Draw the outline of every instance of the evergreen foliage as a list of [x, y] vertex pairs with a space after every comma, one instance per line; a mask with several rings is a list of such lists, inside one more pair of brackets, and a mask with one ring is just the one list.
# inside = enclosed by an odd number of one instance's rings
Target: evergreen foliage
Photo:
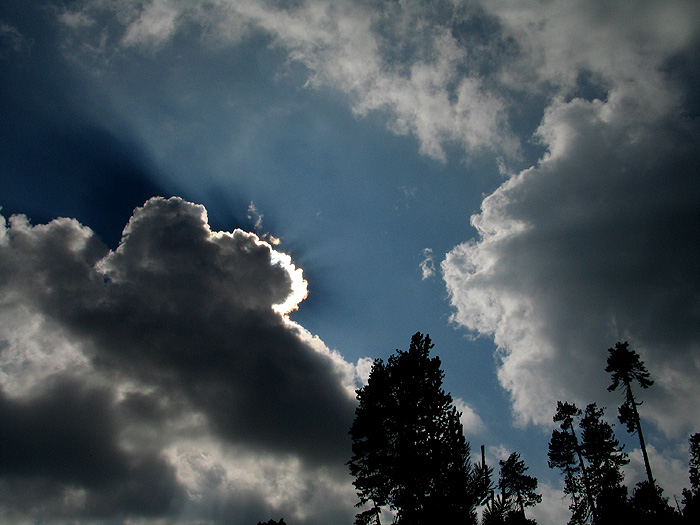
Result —
[[641, 425], [641, 421], [637, 408], [642, 402], [637, 402], [632, 390], [632, 383], [637, 383], [641, 388], [646, 389], [653, 385], [650, 375], [640, 357], [634, 350], [630, 349], [628, 342], [619, 342], [612, 348], [608, 349], [609, 354], [605, 371], [611, 374], [612, 381], [607, 391], [614, 391], [621, 387], [626, 400], [619, 408], [619, 421], [626, 425], [628, 432], [637, 434], [639, 438], [647, 475], [647, 480], [652, 487], [655, 483], [651, 469]]
[[553, 421], [560, 423], [560, 430], [554, 430], [549, 445], [549, 468], [558, 468], [565, 474], [565, 481], [564, 492], [570, 495], [572, 502], [570, 506], [572, 517], [569, 523], [575, 525], [586, 523], [588, 519], [596, 515], [596, 507], [581, 447], [574, 426], [574, 422], [581, 414], [581, 410], [571, 403], [558, 401]]
[[621, 467], [629, 463], [629, 458], [616, 438], [610, 424], [603, 419], [604, 409], [598, 409], [595, 403], [590, 403], [586, 408], [580, 422], [582, 433], [582, 452], [587, 464], [588, 476], [593, 497], [595, 501], [597, 518], [596, 523], [618, 524], [625, 511], [627, 488], [622, 484], [624, 477], [621, 471]]
[[[560, 430], [554, 430], [549, 445], [549, 467], [560, 469], [565, 477], [564, 492], [570, 495], [572, 516], [569, 523], [573, 525], [592, 522], [598, 524], [619, 522], [625, 510], [627, 489], [622, 484], [623, 476], [620, 468], [629, 462], [623, 448], [615, 437], [612, 427], [603, 418], [604, 411], [594, 403], [589, 404], [583, 413], [574, 404], [558, 402], [554, 422], [560, 422]], [[573, 421], [577, 421], [582, 438], [579, 443]]]
[[498, 487], [501, 493], [496, 496], [492, 490], [489, 499], [485, 500], [486, 505], [482, 513], [482, 525], [536, 525], [536, 521], [525, 518], [525, 508], [541, 502], [541, 495], [536, 493], [537, 479], [524, 473], [528, 470], [518, 453], [514, 452], [505, 460], [499, 461], [500, 473]]
[[684, 507], [683, 514], [686, 519], [687, 523], [700, 523], [700, 433], [696, 433], [691, 436], [689, 440], [689, 450], [690, 454], [689, 469], [690, 489], [687, 488], [683, 490], [683, 503]]
[[515, 507], [524, 517], [525, 507], [532, 506], [542, 501], [542, 496], [536, 493], [538, 482], [536, 478], [525, 474], [528, 469], [517, 452], [513, 452], [505, 461], [500, 460], [500, 471], [499, 486], [506, 501], [512, 501], [511, 506]]
[[396, 513], [395, 524], [476, 523], [475, 505], [482, 495], [477, 494], [479, 473], [471, 464], [469, 446], [464, 437], [459, 413], [453, 405], [452, 397], [442, 389], [443, 375], [440, 359], [429, 355], [433, 346], [428, 335], [417, 333], [412, 338], [408, 351], [397, 350], [386, 362], [378, 360], [373, 364], [367, 385], [357, 390], [358, 405], [351, 431], [353, 457], [348, 463], [359, 499], [358, 507], [370, 506], [355, 517], [358, 525], [379, 523], [381, 508], [387, 506]]

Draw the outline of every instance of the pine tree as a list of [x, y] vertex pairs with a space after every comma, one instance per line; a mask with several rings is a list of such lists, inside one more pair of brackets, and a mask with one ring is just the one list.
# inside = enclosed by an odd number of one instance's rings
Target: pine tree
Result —
[[570, 508], [572, 512], [571, 524], [585, 524], [589, 518], [595, 518], [596, 514], [595, 502], [588, 477], [588, 472], [584, 460], [581, 446], [574, 428], [574, 420], [581, 415], [581, 410], [571, 403], [558, 401], [556, 413], [553, 418], [554, 422], [560, 423], [560, 430], [554, 430], [549, 446], [549, 468], [560, 468], [565, 475], [565, 486], [564, 491], [572, 497]]
[[683, 489], [683, 515], [687, 523], [700, 523], [700, 433], [696, 433], [691, 436], [689, 440], [689, 450], [690, 454], [689, 469], [690, 489]]
[[379, 523], [381, 507], [387, 506], [396, 512], [396, 524], [461, 523], [476, 523], [475, 505], [477, 498], [469, 446], [464, 437], [459, 413], [453, 405], [452, 397], [442, 389], [443, 375], [439, 358], [429, 356], [432, 345], [429, 336], [416, 333], [413, 337], [408, 351], [397, 350], [387, 361], [377, 360], [373, 365], [367, 384], [356, 391], [359, 402], [351, 430], [353, 456], [348, 462], [359, 500], [358, 507], [370, 506], [355, 517], [357, 525]]
[[511, 511], [508, 513], [513, 515], [510, 521], [519, 521], [525, 523], [532, 523], [525, 518], [525, 507], [532, 506], [542, 501], [542, 496], [536, 493], [538, 482], [536, 478], [525, 474], [528, 469], [518, 453], [514, 452], [504, 461], [499, 461], [500, 467], [500, 472], [499, 485], [503, 499], [505, 508]]
[[[554, 422], [560, 422], [560, 430], [554, 430], [549, 445], [549, 467], [561, 469], [565, 479], [564, 492], [570, 495], [572, 499], [570, 507], [572, 514], [570, 524], [580, 525], [591, 522], [597, 524], [621, 522], [622, 514], [626, 507], [626, 489], [622, 484], [623, 478], [621, 467], [630, 462], [615, 436], [611, 426], [603, 419], [603, 410], [597, 408], [595, 403], [589, 404], [583, 413], [573, 404], [558, 402]], [[577, 417], [581, 438], [580, 442], [573, 427]]]
[[639, 355], [633, 350], [629, 348], [628, 342], [617, 342], [614, 348], [608, 349], [609, 354], [605, 371], [612, 374], [612, 382], [607, 390], [612, 392], [621, 386], [626, 399], [619, 408], [619, 421], [627, 426], [628, 432], [638, 434], [646, 471], [648, 483], [653, 487], [655, 482], [653, 477], [642, 430], [640, 417], [637, 408], [642, 402], [637, 402], [632, 390], [632, 383], [636, 382], [641, 388], [646, 389], [653, 385], [650, 375]]
[[569, 508], [572, 512], [571, 524], [579, 525], [585, 523], [590, 510], [588, 503], [586, 491], [582, 479], [582, 469], [576, 458], [576, 437], [567, 431], [554, 429], [550, 441], [548, 454], [549, 460], [547, 465], [551, 468], [559, 468], [564, 475], [564, 493], [569, 495], [572, 501]]
[[622, 484], [624, 477], [621, 471], [621, 467], [629, 463], [629, 458], [616, 438], [610, 424], [603, 419], [604, 409], [598, 409], [595, 403], [590, 403], [586, 408], [580, 422], [580, 426], [582, 430], [582, 453], [588, 465], [589, 479], [592, 493], [596, 503], [597, 513], [596, 523], [619, 523], [625, 510], [627, 491], [626, 487]]

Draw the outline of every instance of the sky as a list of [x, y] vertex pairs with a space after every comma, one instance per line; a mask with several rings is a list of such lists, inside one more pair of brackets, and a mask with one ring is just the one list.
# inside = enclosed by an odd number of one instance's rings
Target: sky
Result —
[[[484, 444], [490, 466], [517, 450], [539, 482], [544, 502], [527, 512], [542, 525], [560, 525], [570, 518], [559, 474], [546, 467], [556, 400], [604, 405], [613, 424], [621, 394], [607, 392], [606, 349], [626, 340], [640, 354], [656, 384], [639, 394], [652, 469], [670, 502], [687, 486], [687, 438], [700, 430], [700, 185], [700, 2], [689, 1], [323, 0], [48, 0], [0, 3], [0, 492], [0, 520], [15, 523], [199, 523], [244, 525], [283, 517], [291, 525], [353, 524], [356, 498], [347, 467], [356, 389], [366, 380], [372, 361], [406, 348], [414, 332], [430, 333], [475, 456]], [[645, 477], [639, 444], [619, 423], [613, 428], [632, 459], [624, 471], [629, 488]]]

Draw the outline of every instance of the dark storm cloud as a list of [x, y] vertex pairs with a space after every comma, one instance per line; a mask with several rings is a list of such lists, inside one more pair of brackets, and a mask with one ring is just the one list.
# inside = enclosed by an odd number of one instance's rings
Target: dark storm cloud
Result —
[[[0, 466], [8, 481], [35, 479], [87, 491], [75, 515], [111, 515], [120, 511], [138, 515], [167, 514], [184, 501], [173, 471], [185, 464], [203, 480], [219, 469], [219, 483], [230, 482], [226, 466], [199, 468], [195, 460], [181, 452], [191, 445], [175, 446], [180, 440], [202, 440], [203, 447], [235, 447], [254, 463], [256, 455], [296, 458], [302, 469], [330, 468], [326, 486], [343, 473], [349, 446], [347, 431], [355, 404], [352, 394], [353, 367], [275, 310], [291, 296], [295, 303], [303, 299], [306, 285], [286, 255], [277, 253], [251, 233], [210, 231], [204, 208], [175, 198], [153, 198], [135, 212], [116, 251], [109, 251], [91, 230], [70, 219], [58, 219], [46, 225], [32, 226], [23, 217], [13, 217], [0, 242], [0, 286], [4, 298], [0, 310], [5, 325], [2, 331], [3, 428], [10, 433]], [[156, 494], [140, 502], [132, 492], [140, 487]], [[249, 501], [269, 506], [259, 491], [249, 490]], [[220, 504], [232, 504], [228, 495]]]

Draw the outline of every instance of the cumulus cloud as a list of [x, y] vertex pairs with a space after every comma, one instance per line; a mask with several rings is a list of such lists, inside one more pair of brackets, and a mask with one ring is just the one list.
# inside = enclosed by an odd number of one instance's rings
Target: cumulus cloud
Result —
[[0, 241], [0, 406], [3, 440], [0, 480], [3, 501], [15, 500], [13, 520], [49, 514], [53, 517], [101, 519], [125, 517], [171, 516], [173, 520], [205, 516], [215, 521], [243, 512], [252, 521], [281, 512], [300, 523], [334, 523], [333, 515], [352, 515], [353, 492], [343, 465], [349, 453], [348, 431], [354, 408], [355, 368], [275, 307], [305, 297], [306, 283], [289, 259], [253, 234], [241, 231], [215, 232], [209, 229], [205, 209], [177, 198], [154, 198], [135, 210], [117, 249], [110, 252], [90, 229], [69, 218], [33, 227], [23, 215], [3, 220]]
[[[599, 57], [598, 32], [585, 36], [592, 23], [575, 9], [569, 15], [549, 18], [541, 25], [560, 32], [571, 26], [575, 38], [583, 39], [582, 52], [570, 51], [572, 61], [567, 65], [560, 61], [555, 46], [535, 39], [541, 48], [539, 73], [566, 85], [565, 73], [573, 77], [585, 66], [597, 74], [606, 88], [603, 99], [557, 96], [546, 110], [536, 136], [548, 150], [538, 164], [511, 177], [483, 201], [480, 213], [471, 218], [479, 237], [454, 248], [441, 266], [455, 312], [452, 320], [477, 333], [493, 337], [498, 347], [499, 381], [511, 394], [515, 415], [521, 423], [549, 424], [556, 399], [569, 399], [583, 404], [604, 397], [608, 379], [604, 372], [607, 349], [619, 340], [629, 340], [645, 361], [657, 384], [645, 393], [644, 415], [670, 434], [685, 430], [700, 419], [698, 408], [688, 401], [700, 395], [698, 308], [700, 297], [695, 265], [700, 248], [696, 225], [700, 219], [699, 196], [696, 175], [700, 166], [698, 126], [685, 112], [682, 102], [684, 89], [665, 75], [659, 66], [699, 33], [697, 23], [683, 23], [681, 35], [666, 43], [668, 17], [675, 18], [686, 4], [676, 4], [666, 18], [640, 32], [643, 41], [632, 39], [629, 33], [611, 30], [624, 24], [623, 8], [616, 4], [612, 14], [598, 13], [602, 33], [617, 56], [629, 58], [621, 70]], [[508, 11], [510, 22], [524, 33], [531, 29], [533, 11]], [[641, 24], [657, 9], [648, 4], [632, 17], [632, 25]]]

